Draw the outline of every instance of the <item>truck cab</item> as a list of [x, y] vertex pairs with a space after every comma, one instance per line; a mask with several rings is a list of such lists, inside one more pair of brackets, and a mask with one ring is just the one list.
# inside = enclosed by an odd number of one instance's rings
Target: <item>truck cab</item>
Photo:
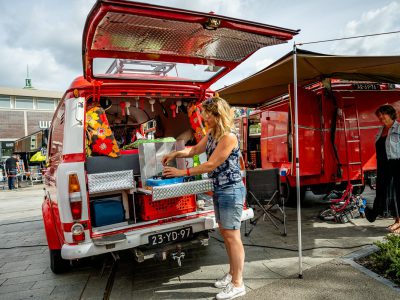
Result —
[[[215, 15], [119, 0], [97, 1], [87, 18], [83, 34], [82, 47], [83, 74], [75, 79], [66, 91], [55, 112], [49, 134], [45, 180], [45, 195], [42, 209], [52, 272], [59, 273], [67, 270], [72, 260], [128, 249], [132, 249], [138, 262], [151, 258], [165, 259], [172, 257], [180, 262], [186, 248], [208, 245], [208, 231], [217, 228], [211, 199], [212, 181], [204, 176], [200, 178], [187, 178], [166, 182], [159, 178], [161, 157], [170, 151], [195, 144], [205, 134], [200, 115], [200, 102], [214, 94], [209, 87], [259, 48], [286, 42], [298, 31]], [[187, 159], [174, 162], [177, 167], [185, 168], [194, 161]], [[252, 209], [244, 209], [242, 220], [253, 217]]]

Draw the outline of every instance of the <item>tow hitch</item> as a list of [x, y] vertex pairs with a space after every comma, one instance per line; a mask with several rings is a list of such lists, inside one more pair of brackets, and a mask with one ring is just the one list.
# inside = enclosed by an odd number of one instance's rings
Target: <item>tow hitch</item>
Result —
[[135, 260], [139, 263], [152, 258], [157, 260], [164, 261], [169, 258], [177, 262], [180, 267], [184, 258], [185, 258], [186, 250], [199, 248], [200, 247], [204, 247], [208, 245], [209, 236], [207, 232], [197, 236], [197, 237], [191, 240], [187, 241], [180, 242], [179, 244], [173, 244], [167, 245], [163, 247], [152, 248], [140, 247], [131, 249], [134, 255]]
[[185, 253], [184, 252], [179, 250], [180, 251], [175, 252], [171, 254], [171, 258], [175, 261], [177, 261], [178, 266], [181, 267], [182, 265], [182, 261], [185, 257]]

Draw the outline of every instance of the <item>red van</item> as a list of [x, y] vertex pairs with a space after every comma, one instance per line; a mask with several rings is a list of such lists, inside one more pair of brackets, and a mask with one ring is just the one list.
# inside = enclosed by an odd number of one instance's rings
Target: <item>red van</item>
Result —
[[[76, 78], [66, 91], [53, 117], [48, 144], [48, 166], [45, 176], [45, 196], [42, 208], [46, 235], [50, 251], [51, 269], [55, 274], [67, 270], [71, 260], [132, 248], [138, 262], [154, 257], [164, 259], [172, 257], [180, 263], [186, 248], [207, 245], [209, 231], [217, 227], [211, 204], [199, 198], [213, 189], [208, 178], [150, 186], [162, 155], [180, 145], [187, 146], [193, 139], [196, 120], [190, 117], [190, 109], [212, 94], [208, 87], [233, 69], [250, 55], [260, 48], [286, 42], [292, 38], [298, 31], [225, 17], [217, 15], [118, 0], [97, 1], [87, 18], [82, 41], [83, 76]], [[100, 117], [99, 132], [112, 134], [112, 144], [104, 143], [96, 146], [99, 156], [90, 155], [87, 122]], [[148, 143], [138, 143], [138, 149], [129, 149], [139, 134], [155, 140]], [[102, 105], [103, 114], [94, 116], [89, 114], [94, 102]], [[115, 157], [100, 154], [108, 147], [115, 147]], [[242, 216], [244, 220], [253, 216], [252, 210], [247, 208]]]

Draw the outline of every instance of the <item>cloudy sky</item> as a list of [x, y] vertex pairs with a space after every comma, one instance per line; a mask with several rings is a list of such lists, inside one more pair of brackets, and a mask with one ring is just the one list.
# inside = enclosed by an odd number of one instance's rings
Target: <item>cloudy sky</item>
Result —
[[[0, 21], [0, 87], [23, 87], [28, 64], [33, 86], [39, 89], [64, 91], [74, 78], [82, 74], [81, 46], [82, 32], [87, 14], [95, 2], [94, 0], [20, 0], [16, 1], [0, 0], [0, 10], [2, 14]], [[341, 0], [333, 1], [311, 0], [190, 0], [141, 0], [143, 2], [205, 12], [213, 11], [218, 14], [259, 22], [292, 29], [301, 29], [300, 34], [295, 37], [295, 43], [316, 41], [400, 30], [400, 0]], [[400, 55], [400, 33], [384, 36], [308, 45], [301, 48], [324, 53], [350, 55]], [[261, 49], [240, 66], [212, 87], [218, 88], [239, 80], [265, 67], [291, 50], [293, 46], [293, 40], [287, 44]]]

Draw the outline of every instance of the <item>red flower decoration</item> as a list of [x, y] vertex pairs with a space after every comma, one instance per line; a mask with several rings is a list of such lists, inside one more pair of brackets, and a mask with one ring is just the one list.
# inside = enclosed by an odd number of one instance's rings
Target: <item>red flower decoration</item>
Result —
[[113, 143], [111, 139], [106, 138], [104, 139], [98, 138], [93, 146], [93, 152], [105, 155], [107, 155], [112, 151]]

